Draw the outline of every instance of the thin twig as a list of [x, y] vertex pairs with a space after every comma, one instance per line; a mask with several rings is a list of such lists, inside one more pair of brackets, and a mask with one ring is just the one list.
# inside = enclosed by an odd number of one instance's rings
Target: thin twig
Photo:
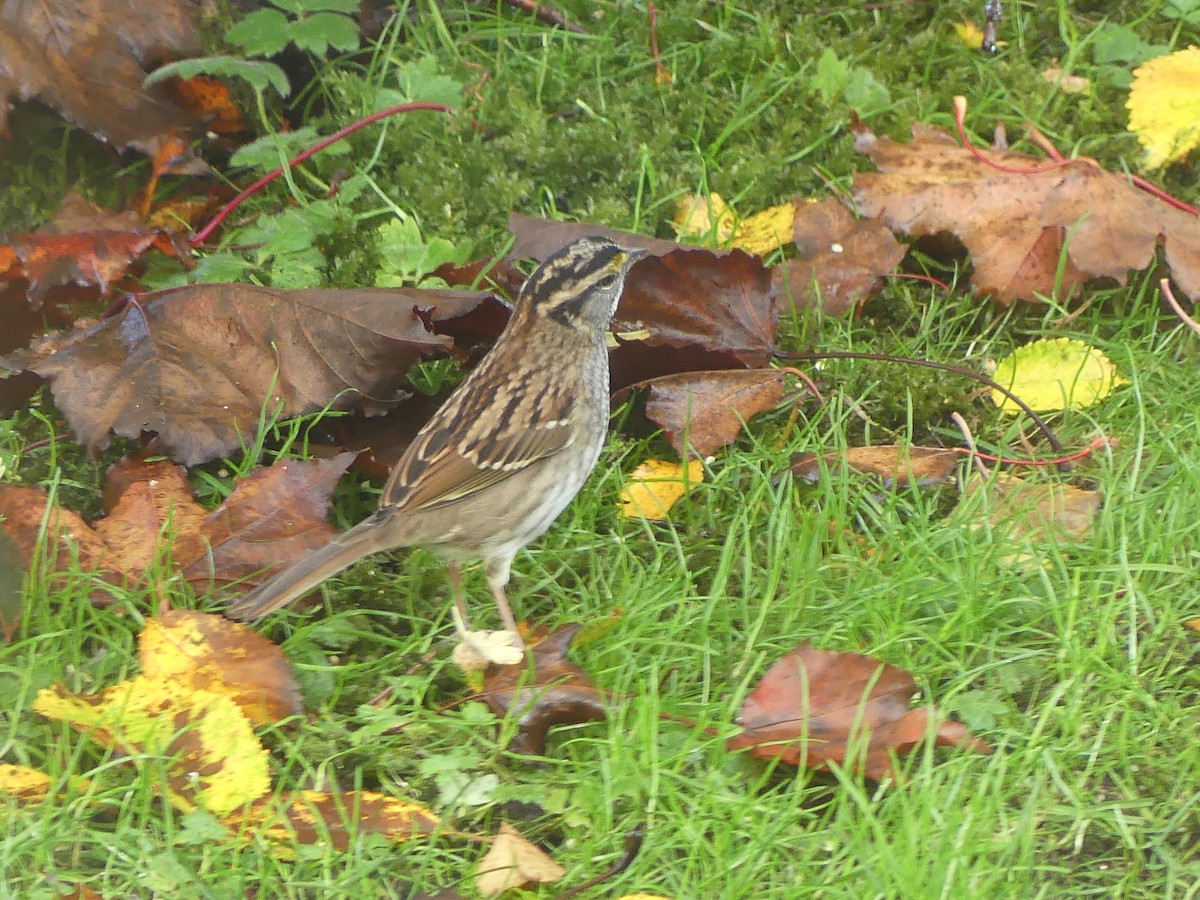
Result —
[[443, 104], [421, 102], [404, 104], [387, 108], [348, 125], [292, 158], [286, 165], [275, 169], [257, 180], [227, 203], [206, 226], [190, 238], [189, 243], [194, 246], [206, 240], [217, 227], [245, 200], [279, 177], [288, 169], [292, 169], [335, 142], [364, 127], [389, 116], [401, 113], [424, 110], [441, 112], [450, 114], [453, 109]]
[[990, 474], [984, 464], [969, 425], [959, 413], [956, 411], [951, 413], [950, 418], [960, 430], [969, 449], [973, 463], [982, 478], [987, 479]]
[[1160, 281], [1160, 288], [1163, 296], [1176, 314], [1192, 331], [1200, 335], [1200, 323], [1185, 312], [1181, 305], [1175, 297], [1170, 287], [1169, 280], [1165, 278]]

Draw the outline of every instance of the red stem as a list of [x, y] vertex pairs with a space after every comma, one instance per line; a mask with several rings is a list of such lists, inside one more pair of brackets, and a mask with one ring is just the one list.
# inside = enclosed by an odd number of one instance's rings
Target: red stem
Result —
[[351, 123], [302, 152], [289, 161], [287, 165], [277, 168], [263, 176], [242, 191], [222, 208], [206, 226], [190, 238], [189, 243], [193, 246], [203, 242], [245, 200], [279, 177], [288, 169], [294, 168], [330, 145], [366, 126], [392, 115], [405, 112], [425, 110], [451, 113], [453, 109], [443, 104], [420, 102], [393, 106]]
[[975, 456], [983, 460], [1004, 465], [1032, 467], [1055, 466], [1081, 459], [1086, 457], [1101, 449], [1108, 448], [1114, 448], [1119, 444], [1115, 438], [1096, 437], [1085, 448], [1071, 454], [1048, 460], [1016, 459], [995, 456], [978, 451], [965, 448], [952, 448], [955, 453]]

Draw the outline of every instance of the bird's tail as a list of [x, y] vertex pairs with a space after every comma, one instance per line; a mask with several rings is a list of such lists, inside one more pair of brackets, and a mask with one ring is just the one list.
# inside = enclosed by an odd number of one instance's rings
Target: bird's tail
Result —
[[388, 546], [380, 543], [381, 529], [380, 513], [376, 513], [244, 595], [233, 600], [225, 611], [226, 617], [244, 620], [257, 619], [285, 606], [308, 593], [326, 579], [365, 557]]

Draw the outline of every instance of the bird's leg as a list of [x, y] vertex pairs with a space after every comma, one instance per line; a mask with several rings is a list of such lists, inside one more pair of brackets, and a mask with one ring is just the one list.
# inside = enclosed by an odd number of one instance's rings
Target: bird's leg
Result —
[[490, 559], [485, 562], [485, 574], [491, 589], [505, 629], [511, 633], [513, 646], [519, 649], [524, 649], [524, 643], [520, 635], [517, 622], [506, 597], [505, 587], [509, 579], [512, 558]]
[[459, 564], [452, 560], [447, 560], [447, 569], [451, 584], [453, 600], [464, 628], [470, 630], [470, 621], [463, 593], [461, 572]]

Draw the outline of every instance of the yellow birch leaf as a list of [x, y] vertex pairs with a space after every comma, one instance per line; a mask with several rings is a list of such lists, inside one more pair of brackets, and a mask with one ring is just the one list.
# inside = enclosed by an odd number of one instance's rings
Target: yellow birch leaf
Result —
[[43, 772], [26, 766], [7, 764], [0, 764], [0, 792], [8, 795], [21, 802], [39, 802], [47, 798], [52, 782], [50, 776]]
[[1200, 145], [1200, 47], [1192, 47], [1150, 60], [1135, 70], [1129, 96], [1126, 105], [1130, 113], [1129, 126], [1145, 149], [1145, 162], [1148, 167], [1156, 168], [1180, 161], [1193, 149]]
[[952, 25], [957, 40], [964, 45], [972, 49], [981, 49], [984, 37], [983, 31], [973, 22], [957, 22]]
[[192, 688], [227, 695], [237, 703], [254, 724], [270, 724], [302, 712], [302, 702], [288, 662], [279, 646], [248, 627], [215, 615], [186, 610], [167, 610], [160, 618], [149, 620], [139, 636], [138, 653], [144, 678], [174, 681]]
[[697, 193], [681, 199], [677, 205], [673, 225], [679, 237], [710, 242], [723, 247], [734, 234], [736, 219], [734, 212], [717, 192], [706, 195]]
[[530, 884], [550, 883], [565, 876], [566, 870], [542, 850], [522, 836], [517, 830], [507, 823], [503, 823], [488, 852], [479, 864], [475, 882], [476, 888], [484, 897], [493, 897], [507, 890]]
[[619, 506], [623, 515], [630, 518], [638, 517], [654, 521], [665, 520], [672, 506], [686, 493], [690, 486], [702, 482], [704, 477], [703, 464], [698, 460], [689, 461], [685, 477], [684, 468], [680, 463], [662, 460], [648, 460], [635, 468], [620, 496]]
[[174, 807], [187, 812], [201, 806], [221, 817], [264, 795], [270, 787], [267, 751], [260, 745], [245, 714], [232, 698], [208, 691], [194, 690], [184, 683], [139, 676], [94, 695], [74, 695], [58, 684], [40, 691], [33, 704], [34, 710], [50, 718], [67, 722], [96, 741], [137, 756], [144, 754], [168, 758], [166, 794]]
[[795, 204], [787, 203], [765, 209], [743, 220], [737, 225], [731, 246], [759, 256], [765, 256], [782, 246], [792, 241], [794, 230]]
[[[1010, 390], [1036, 411], [1056, 411], [1068, 408], [1085, 408], [1106, 397], [1118, 386], [1129, 383], [1117, 374], [1114, 365], [1102, 352], [1077, 339], [1058, 338], [1033, 341], [1020, 348], [1000, 362], [992, 376], [993, 380]], [[1019, 412], [1019, 407], [994, 389], [991, 394], [993, 400], [1002, 411], [1012, 414]]]

